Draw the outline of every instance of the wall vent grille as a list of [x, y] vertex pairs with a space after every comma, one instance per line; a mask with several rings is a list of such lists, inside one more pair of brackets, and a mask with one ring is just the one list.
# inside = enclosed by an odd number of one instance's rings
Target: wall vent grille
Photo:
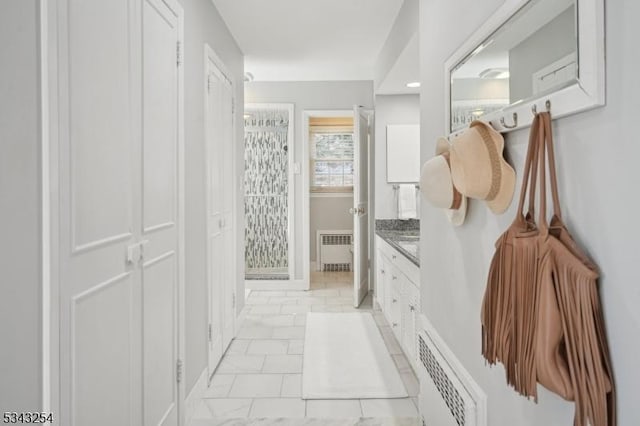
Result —
[[454, 418], [459, 426], [465, 426], [465, 403], [460, 393], [456, 388], [437, 360], [434, 355], [425, 342], [422, 336], [419, 336], [419, 357], [422, 364], [432, 379], [435, 385]]
[[333, 263], [329, 264], [323, 264], [323, 271], [328, 272], [350, 272], [351, 270], [351, 264], [349, 263]]
[[348, 234], [344, 235], [326, 234], [322, 234], [322, 245], [350, 245], [352, 236]]
[[318, 271], [334, 271], [336, 272], [351, 271], [353, 259], [352, 252], [352, 238], [353, 236], [351, 231], [319, 230], [317, 236]]
[[420, 413], [428, 426], [487, 426], [487, 400], [486, 395], [443, 340], [425, 316], [421, 315], [421, 329], [418, 334], [417, 343], [418, 373], [420, 377], [420, 394], [419, 399]]

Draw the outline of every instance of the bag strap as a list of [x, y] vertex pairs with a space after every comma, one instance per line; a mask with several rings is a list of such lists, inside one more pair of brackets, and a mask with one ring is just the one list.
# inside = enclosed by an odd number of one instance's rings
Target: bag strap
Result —
[[544, 112], [544, 120], [546, 139], [546, 147], [548, 154], [548, 167], [550, 175], [550, 182], [553, 201], [554, 214], [557, 218], [561, 219], [561, 209], [560, 205], [556, 171], [553, 135], [551, 127], [551, 116], [549, 112]]
[[557, 183], [557, 176], [555, 166], [555, 158], [553, 144], [553, 138], [551, 128], [551, 118], [549, 112], [542, 112], [537, 114], [540, 116], [540, 122], [541, 142], [539, 148], [539, 154], [540, 194], [540, 207], [538, 224], [545, 232], [548, 231], [548, 226], [546, 208], [546, 172], [548, 167], [549, 171], [550, 183], [555, 218], [561, 219], [561, 214]]
[[524, 166], [524, 173], [522, 182], [516, 219], [523, 219], [523, 210], [527, 189], [529, 190], [529, 209], [528, 213], [532, 215], [534, 214], [534, 198], [536, 182], [536, 170], [538, 159], [537, 145], [539, 140], [539, 117], [536, 115], [532, 124], [529, 136], [529, 141], [527, 153]]

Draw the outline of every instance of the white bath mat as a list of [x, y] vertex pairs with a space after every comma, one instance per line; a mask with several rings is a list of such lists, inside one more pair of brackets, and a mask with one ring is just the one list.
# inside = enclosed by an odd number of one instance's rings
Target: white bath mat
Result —
[[303, 360], [302, 399], [354, 399], [377, 398], [402, 398], [408, 395], [393, 360], [386, 347], [373, 317], [370, 313], [307, 313], [307, 318]]

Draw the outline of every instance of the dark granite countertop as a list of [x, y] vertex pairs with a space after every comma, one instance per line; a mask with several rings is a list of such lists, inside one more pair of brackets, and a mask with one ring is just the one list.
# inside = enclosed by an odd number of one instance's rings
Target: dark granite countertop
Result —
[[411, 223], [401, 223], [406, 221], [401, 220], [395, 221], [388, 220], [384, 221], [376, 220], [376, 234], [396, 249], [414, 264], [419, 267], [420, 266], [419, 257], [419, 221], [415, 221]]

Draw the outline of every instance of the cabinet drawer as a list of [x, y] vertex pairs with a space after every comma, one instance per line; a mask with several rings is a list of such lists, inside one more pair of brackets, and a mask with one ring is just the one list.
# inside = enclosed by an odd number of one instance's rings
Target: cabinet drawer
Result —
[[418, 287], [419, 287], [420, 277], [419, 267], [414, 264], [396, 249], [378, 236], [376, 238], [376, 244], [379, 251], [396, 267], [406, 275], [408, 279]]

